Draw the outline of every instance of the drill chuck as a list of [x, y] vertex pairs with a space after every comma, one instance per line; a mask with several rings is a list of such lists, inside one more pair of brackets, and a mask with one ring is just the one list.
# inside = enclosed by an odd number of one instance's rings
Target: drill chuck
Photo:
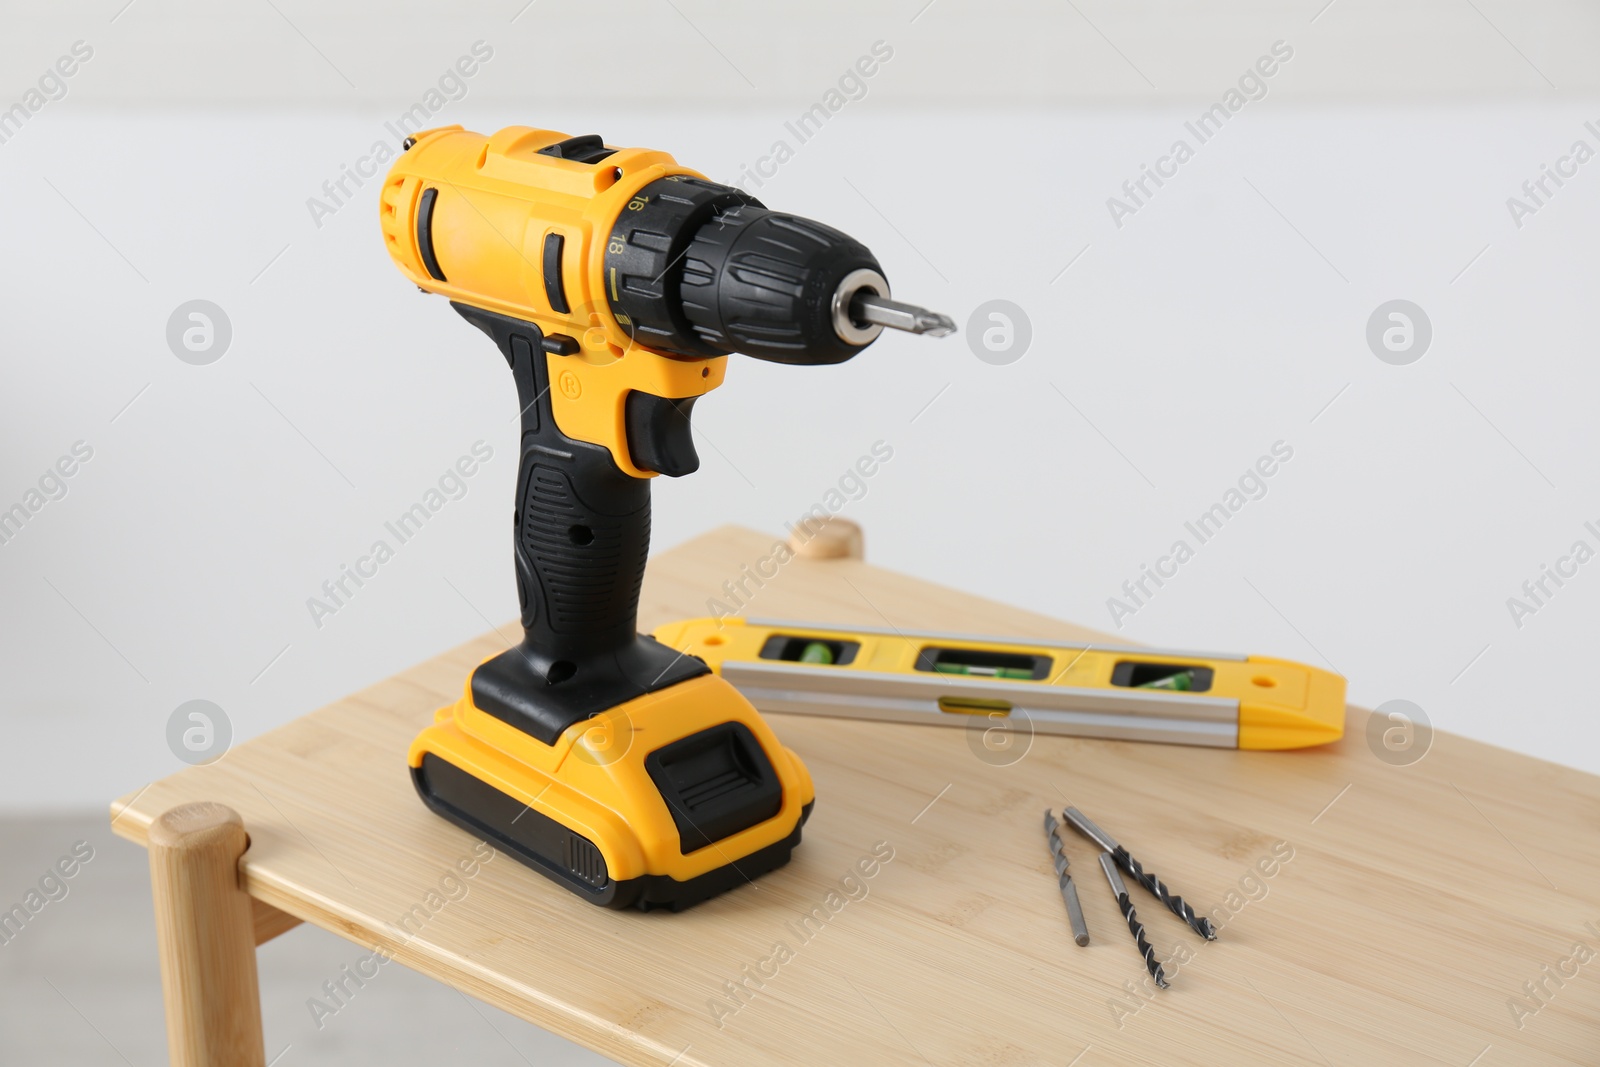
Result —
[[673, 175], [642, 188], [643, 208], [622, 212], [612, 230], [606, 258], [607, 294], [617, 319], [631, 325], [636, 342], [684, 356], [711, 356], [738, 352], [768, 361], [791, 364], [827, 364], [845, 361], [876, 339], [883, 327], [851, 318], [851, 298], [865, 290], [887, 298], [889, 289], [876, 259], [864, 245], [834, 228], [798, 216], [770, 211], [755, 199], [735, 189], [685, 175]]

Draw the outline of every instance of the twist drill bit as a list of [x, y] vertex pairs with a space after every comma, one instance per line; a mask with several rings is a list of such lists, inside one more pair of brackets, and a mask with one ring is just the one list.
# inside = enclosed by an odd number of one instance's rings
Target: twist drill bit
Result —
[[1138, 861], [1124, 848], [1119, 848], [1112, 853], [1114, 860], [1140, 884], [1159, 900], [1173, 913], [1185, 921], [1195, 932], [1208, 940], [1216, 940], [1215, 928], [1209, 919], [1198, 915], [1194, 910], [1181, 896], [1171, 893], [1167, 886], [1156, 877], [1144, 871]]
[[1111, 888], [1149, 973], [1157, 986], [1161, 988], [1168, 988], [1169, 984], [1160, 963], [1155, 956], [1154, 950], [1146, 939], [1144, 927], [1139, 921], [1126, 886], [1119, 874], [1111, 852], [1101, 852], [1099, 862]]
[[1190, 905], [1153, 875], [1146, 872], [1138, 861], [1119, 843], [1074, 807], [1064, 809], [1064, 817], [1079, 832], [1111, 855], [1116, 863], [1174, 914], [1180, 918], [1194, 931], [1208, 940], [1216, 940], [1216, 931], [1210, 920], [1198, 915]]
[[1080, 946], [1086, 946], [1090, 940], [1075, 884], [1069, 872], [1069, 861], [1064, 851], [1059, 832], [1060, 826], [1052, 811], [1047, 809], [1044, 814], [1044, 825], [1058, 878], [1061, 894], [1066, 905], [1075, 943]]

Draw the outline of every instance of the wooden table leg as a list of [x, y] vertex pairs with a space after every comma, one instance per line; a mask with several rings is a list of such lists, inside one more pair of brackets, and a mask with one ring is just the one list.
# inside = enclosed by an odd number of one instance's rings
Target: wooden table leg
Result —
[[170, 1059], [172, 1067], [264, 1067], [265, 1061], [251, 899], [240, 885], [238, 863], [249, 843], [241, 817], [223, 804], [201, 802], [182, 805], [164, 813], [150, 827], [148, 842]]

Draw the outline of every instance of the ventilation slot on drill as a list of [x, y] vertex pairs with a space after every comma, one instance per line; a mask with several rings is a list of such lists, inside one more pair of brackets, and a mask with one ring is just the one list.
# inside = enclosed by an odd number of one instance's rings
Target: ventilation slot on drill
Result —
[[657, 750], [646, 757], [645, 766], [672, 815], [680, 836], [680, 850], [684, 855], [776, 816], [782, 807], [782, 789], [773, 768], [750, 730], [744, 724], [731, 722], [715, 726]]
[[586, 838], [575, 834], [569, 834], [565, 844], [565, 860], [567, 869], [575, 876], [596, 887], [604, 885], [608, 877], [607, 867], [601, 854], [596, 846]]
[[438, 196], [438, 189], [429, 187], [423, 190], [418, 205], [416, 216], [416, 234], [419, 252], [423, 264], [432, 279], [442, 282], [448, 281], [437, 259], [432, 233], [434, 212]]

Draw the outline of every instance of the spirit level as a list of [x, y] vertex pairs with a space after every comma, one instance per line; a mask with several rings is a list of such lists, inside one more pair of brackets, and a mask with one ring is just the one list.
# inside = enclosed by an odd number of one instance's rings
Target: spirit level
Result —
[[700, 658], [764, 713], [791, 713], [958, 726], [970, 725], [973, 715], [1025, 719], [1036, 733], [1246, 749], [1289, 749], [1329, 743], [1343, 736], [1346, 686], [1343, 676], [1301, 663], [1266, 657], [937, 633], [907, 633], [893, 630], [771, 620], [702, 618], [665, 625], [653, 633], [660, 642]]

